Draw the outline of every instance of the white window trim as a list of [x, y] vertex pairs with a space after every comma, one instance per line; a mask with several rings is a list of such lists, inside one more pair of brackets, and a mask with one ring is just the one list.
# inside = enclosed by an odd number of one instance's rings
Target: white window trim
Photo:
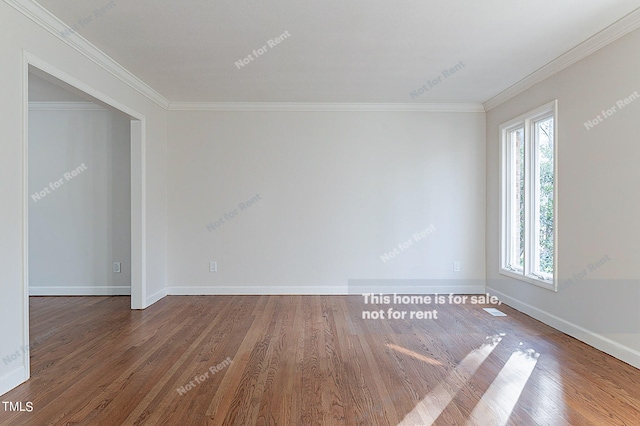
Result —
[[[499, 273], [506, 276], [557, 292], [558, 260], [558, 174], [558, 112], [557, 99], [508, 121], [499, 126], [500, 160], [500, 234]], [[531, 140], [532, 125], [535, 121], [552, 115], [554, 122], [553, 128], [554, 148], [554, 195], [554, 273], [551, 279], [535, 276], [528, 265], [533, 265], [533, 254], [530, 249], [525, 251], [525, 271], [530, 272], [526, 275], [515, 272], [505, 264], [508, 258], [507, 253], [509, 245], [509, 233], [507, 229], [507, 210], [511, 204], [507, 186], [508, 178], [507, 174], [511, 172], [511, 168], [508, 162], [508, 146], [506, 142], [509, 132], [515, 128], [524, 127], [525, 135], [525, 140]], [[525, 225], [525, 241], [530, 241], [535, 230], [535, 215], [529, 215]], [[525, 185], [525, 212], [529, 211], [530, 195], [535, 189], [536, 179], [529, 179], [529, 185]], [[536, 158], [534, 144], [529, 143], [530, 152], [525, 152], [525, 170], [530, 170], [530, 161]]]

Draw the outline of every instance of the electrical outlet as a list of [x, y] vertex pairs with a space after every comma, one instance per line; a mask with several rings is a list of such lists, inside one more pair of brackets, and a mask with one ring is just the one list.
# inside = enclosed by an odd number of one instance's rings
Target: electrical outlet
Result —
[[215, 273], [216, 271], [217, 273], [217, 262], [215, 261], [210, 261], [209, 264], [209, 272]]
[[460, 272], [461, 270], [461, 262], [459, 261], [454, 261], [453, 264], [453, 272]]
[[114, 262], [113, 265], [113, 273], [121, 273], [121, 262]]

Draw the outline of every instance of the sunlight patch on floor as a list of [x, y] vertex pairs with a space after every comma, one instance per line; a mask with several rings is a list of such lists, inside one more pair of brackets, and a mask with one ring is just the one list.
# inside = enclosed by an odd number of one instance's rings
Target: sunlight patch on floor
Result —
[[532, 349], [524, 350], [520, 349], [514, 352], [477, 404], [472, 412], [466, 425], [484, 425], [503, 426], [507, 424], [509, 418], [537, 363], [540, 354]]
[[453, 399], [458, 392], [468, 381], [483, 362], [497, 346], [504, 336], [504, 332], [499, 335], [486, 337], [491, 341], [484, 344], [479, 348], [472, 351], [462, 360], [448, 376], [448, 377], [429, 393], [423, 400], [419, 402], [413, 410], [405, 416], [398, 426], [414, 426], [418, 424], [430, 425], [436, 420]]

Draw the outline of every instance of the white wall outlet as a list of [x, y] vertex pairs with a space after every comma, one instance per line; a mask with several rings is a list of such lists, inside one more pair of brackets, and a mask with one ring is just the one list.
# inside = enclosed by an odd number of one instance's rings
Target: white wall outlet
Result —
[[460, 272], [461, 270], [461, 262], [459, 261], [454, 261], [453, 264], [453, 272]]
[[121, 273], [121, 262], [114, 262], [113, 265], [113, 273]]
[[209, 264], [209, 272], [217, 272], [217, 262], [215, 261], [210, 261]]

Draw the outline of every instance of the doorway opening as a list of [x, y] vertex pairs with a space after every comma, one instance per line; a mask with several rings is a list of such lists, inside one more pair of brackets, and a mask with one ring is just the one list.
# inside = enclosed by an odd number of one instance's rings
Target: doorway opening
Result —
[[[145, 117], [139, 114], [62, 71], [25, 52], [23, 99], [25, 120], [23, 134], [24, 182], [24, 245], [25, 249], [24, 276], [24, 341], [35, 344], [29, 335], [29, 295], [113, 295], [130, 296], [131, 309], [146, 308], [145, 255], [145, 196], [144, 173]], [[24, 363], [29, 378], [29, 354], [26, 350]]]

